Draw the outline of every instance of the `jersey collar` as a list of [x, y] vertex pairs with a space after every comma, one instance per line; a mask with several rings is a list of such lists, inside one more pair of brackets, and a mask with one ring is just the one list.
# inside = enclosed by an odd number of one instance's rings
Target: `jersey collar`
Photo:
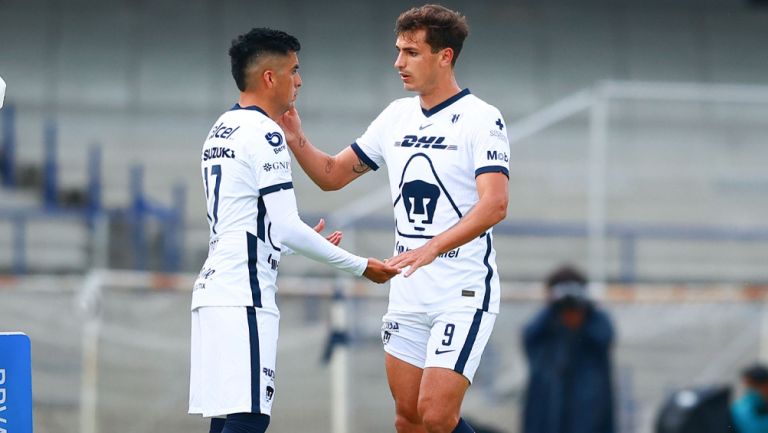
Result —
[[267, 113], [261, 108], [255, 105], [243, 107], [238, 103], [236, 103], [232, 108], [230, 111], [239, 110], [249, 110], [256, 111], [260, 112], [266, 116], [269, 117]]
[[470, 94], [470, 91], [467, 87], [460, 92], [453, 96], [440, 103], [428, 110], [422, 107], [421, 109], [423, 113], [426, 117], [430, 117], [443, 109], [449, 106], [463, 97]]

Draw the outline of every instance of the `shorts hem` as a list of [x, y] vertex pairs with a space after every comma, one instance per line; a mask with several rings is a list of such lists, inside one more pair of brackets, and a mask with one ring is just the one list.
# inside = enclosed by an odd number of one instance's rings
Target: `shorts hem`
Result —
[[402, 354], [391, 352], [385, 345], [384, 351], [388, 354], [402, 361], [421, 369], [425, 367], [419, 361], [419, 360], [413, 357], [406, 356]]
[[429, 368], [440, 368], [452, 371], [463, 377], [467, 379], [470, 384], [471, 385], [473, 381], [473, 377], [470, 377], [466, 374], [462, 372], [458, 372], [454, 367], [450, 367], [443, 365], [426, 365], [425, 364], [424, 369]]
[[[203, 410], [199, 408], [190, 408], [189, 414], [198, 414], [206, 418], [225, 416], [230, 414], [239, 413], [252, 413], [250, 406], [237, 407], [223, 409], [207, 410]], [[268, 413], [257, 412], [266, 415], [271, 415]]]

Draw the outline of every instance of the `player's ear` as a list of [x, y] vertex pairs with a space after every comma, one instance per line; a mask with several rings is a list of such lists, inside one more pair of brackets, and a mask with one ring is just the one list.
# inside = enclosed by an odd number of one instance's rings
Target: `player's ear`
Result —
[[271, 88], [274, 86], [275, 82], [275, 74], [273, 70], [269, 69], [265, 69], [262, 74], [261, 78], [266, 88]]
[[454, 57], [454, 52], [452, 48], [443, 48], [445, 49], [441, 50], [440, 57], [440, 65], [446, 67], [450, 67], [452, 63], [452, 61]]

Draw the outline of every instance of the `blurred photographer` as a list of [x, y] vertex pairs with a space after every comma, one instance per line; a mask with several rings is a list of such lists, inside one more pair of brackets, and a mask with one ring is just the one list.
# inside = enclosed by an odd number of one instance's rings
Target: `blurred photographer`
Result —
[[735, 427], [738, 433], [768, 433], [768, 368], [760, 363], [747, 368], [742, 371], [742, 379], [745, 389], [745, 394], [732, 405], [731, 412]]
[[611, 370], [611, 349], [614, 337], [614, 331], [609, 316], [588, 297], [586, 277], [578, 270], [568, 265], [554, 271], [546, 280], [547, 304], [525, 327], [523, 337], [524, 347], [529, 367], [529, 380], [526, 395], [523, 422], [523, 433], [611, 433], [615, 432], [614, 421]]

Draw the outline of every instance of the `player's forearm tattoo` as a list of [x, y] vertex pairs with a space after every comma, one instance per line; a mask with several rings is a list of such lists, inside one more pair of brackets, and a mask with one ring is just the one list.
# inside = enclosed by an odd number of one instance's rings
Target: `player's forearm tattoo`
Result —
[[333, 168], [335, 164], [335, 161], [333, 157], [329, 156], [326, 159], [325, 172], [329, 174], [331, 173]]
[[364, 173], [370, 170], [370, 167], [365, 164], [361, 159], [358, 159], [358, 164], [354, 164], [352, 168], [354, 173], [360, 174]]
[[307, 143], [307, 142], [306, 138], [302, 135], [299, 140], [298, 146], [300, 149], [304, 147]]

